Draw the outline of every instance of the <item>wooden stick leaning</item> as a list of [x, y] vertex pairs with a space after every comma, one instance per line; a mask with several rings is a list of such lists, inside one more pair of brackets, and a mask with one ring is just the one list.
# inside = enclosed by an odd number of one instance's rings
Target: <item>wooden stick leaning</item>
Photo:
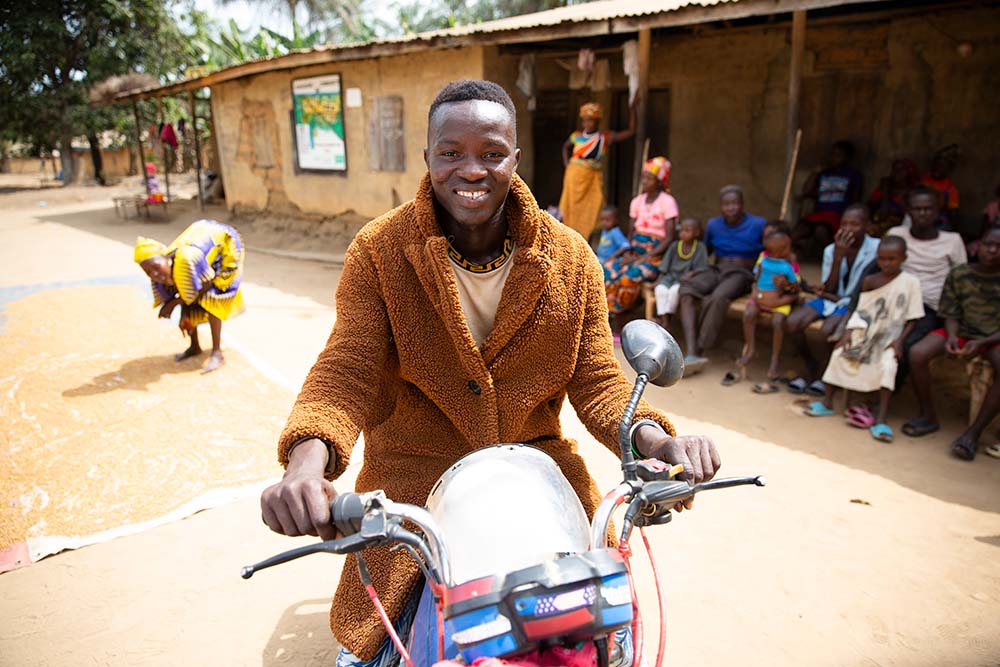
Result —
[[796, 132], [794, 146], [788, 168], [780, 212], [779, 217], [782, 220], [787, 222], [786, 217], [788, 212], [788, 208], [792, 183], [794, 178], [801, 141], [802, 133], [801, 127]]

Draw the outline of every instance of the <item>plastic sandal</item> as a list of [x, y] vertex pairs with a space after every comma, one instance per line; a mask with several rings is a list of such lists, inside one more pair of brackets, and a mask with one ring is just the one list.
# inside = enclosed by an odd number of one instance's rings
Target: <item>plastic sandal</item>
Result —
[[753, 393], [763, 395], [776, 393], [780, 390], [776, 380], [770, 380], [766, 382], [754, 384], [752, 389]]
[[869, 429], [871, 436], [878, 441], [890, 443], [893, 441], [894, 435], [890, 427], [887, 424], [881, 423], [871, 426]]
[[788, 392], [795, 394], [804, 394], [809, 384], [805, 378], [801, 377], [797, 377], [788, 383]]
[[902, 427], [903, 433], [911, 437], [920, 437], [939, 431], [940, 425], [927, 419], [921, 415], [910, 419], [905, 422]]
[[988, 455], [992, 457], [1000, 459], [1000, 442], [989, 446], [984, 449], [984, 452]]
[[815, 380], [806, 387], [805, 391], [810, 395], [820, 397], [825, 395], [826, 385], [820, 380]]
[[845, 414], [848, 424], [855, 427], [869, 429], [877, 424], [875, 418], [871, 411], [867, 406], [859, 404], [849, 407]]
[[722, 386], [730, 386], [739, 382], [745, 377], [745, 369], [740, 368], [736, 371], [728, 371], [726, 373], [721, 381]]
[[972, 461], [975, 457], [977, 449], [977, 444], [974, 440], [963, 435], [955, 439], [951, 446], [951, 451], [954, 456], [966, 461]]
[[690, 355], [684, 357], [685, 370], [684, 373], [685, 377], [696, 374], [703, 370], [708, 365], [709, 361], [707, 358]]
[[812, 417], [818, 417], [833, 416], [836, 414], [833, 409], [827, 407], [820, 401], [814, 401], [805, 410], [805, 415]]

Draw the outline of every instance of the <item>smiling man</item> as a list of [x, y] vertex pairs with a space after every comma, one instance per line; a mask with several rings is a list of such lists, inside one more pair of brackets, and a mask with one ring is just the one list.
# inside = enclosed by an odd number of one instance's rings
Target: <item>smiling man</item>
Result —
[[[617, 425], [632, 389], [613, 354], [601, 267], [581, 236], [540, 210], [526, 185], [515, 174], [519, 159], [513, 102], [500, 86], [486, 81], [457, 81], [445, 87], [430, 106], [425, 160], [428, 170], [413, 200], [364, 226], [348, 250], [337, 294], [337, 320], [331, 336], [307, 378], [280, 439], [279, 460], [287, 467], [283, 480], [262, 493], [263, 520], [278, 533], [333, 538], [328, 502], [336, 495], [331, 482], [344, 472], [358, 434], [365, 433], [364, 462], [355, 487], [360, 491], [382, 489], [395, 501], [423, 505], [435, 480], [460, 457], [476, 449], [503, 442], [530, 443], [555, 459], [591, 514], [600, 498], [573, 441], [563, 438], [558, 415], [567, 395], [590, 433], [617, 455]], [[331, 629], [345, 648], [337, 665], [388, 664], [392, 650], [351, 558], [347, 560], [331, 612]], [[701, 436], [677, 436], [666, 415], [641, 402], [635, 417], [663, 425], [638, 428], [636, 445], [642, 454], [685, 466], [694, 480], [712, 477], [720, 464], [712, 441]], [[374, 582], [391, 618], [399, 620], [405, 608], [411, 610], [422, 586], [420, 571], [408, 554], [379, 549], [365, 554]]]

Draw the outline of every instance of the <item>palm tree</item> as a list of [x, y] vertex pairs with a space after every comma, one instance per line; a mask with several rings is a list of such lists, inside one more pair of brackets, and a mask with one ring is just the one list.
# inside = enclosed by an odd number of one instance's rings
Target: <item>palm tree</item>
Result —
[[270, 8], [284, 11], [291, 19], [293, 26], [293, 39], [298, 36], [299, 28], [298, 19], [299, 9], [304, 8], [306, 15], [305, 27], [311, 31], [328, 27], [332, 23], [338, 24], [341, 33], [349, 39], [361, 39], [365, 37], [366, 30], [360, 15], [360, 0], [216, 0], [222, 7], [239, 2], [271, 6]]

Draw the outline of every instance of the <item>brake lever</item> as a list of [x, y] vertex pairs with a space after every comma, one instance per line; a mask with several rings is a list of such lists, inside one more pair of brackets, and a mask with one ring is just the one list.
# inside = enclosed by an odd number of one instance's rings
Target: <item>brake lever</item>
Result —
[[330, 553], [342, 555], [361, 551], [372, 546], [380, 544], [360, 535], [353, 535], [348, 537], [316, 543], [283, 552], [255, 564], [243, 567], [241, 571], [241, 577], [248, 580], [255, 572], [297, 559], [304, 556], [316, 553]]
[[338, 539], [324, 541], [283, 552], [250, 566], [242, 567], [241, 577], [248, 580], [255, 572], [316, 553], [331, 553], [339, 555], [359, 552], [371, 547], [389, 544], [394, 538], [396, 529], [400, 527], [402, 522], [398, 520], [389, 520], [381, 503], [375, 501], [364, 513], [356, 532]]
[[692, 486], [687, 482], [678, 480], [668, 481], [659, 480], [647, 482], [633, 501], [641, 504], [641, 508], [634, 518], [635, 526], [657, 525], [669, 522], [671, 518], [671, 509], [678, 503], [689, 499], [699, 492], [744, 485], [765, 486], [767, 481], [762, 475], [753, 477], [733, 477], [703, 482]]

